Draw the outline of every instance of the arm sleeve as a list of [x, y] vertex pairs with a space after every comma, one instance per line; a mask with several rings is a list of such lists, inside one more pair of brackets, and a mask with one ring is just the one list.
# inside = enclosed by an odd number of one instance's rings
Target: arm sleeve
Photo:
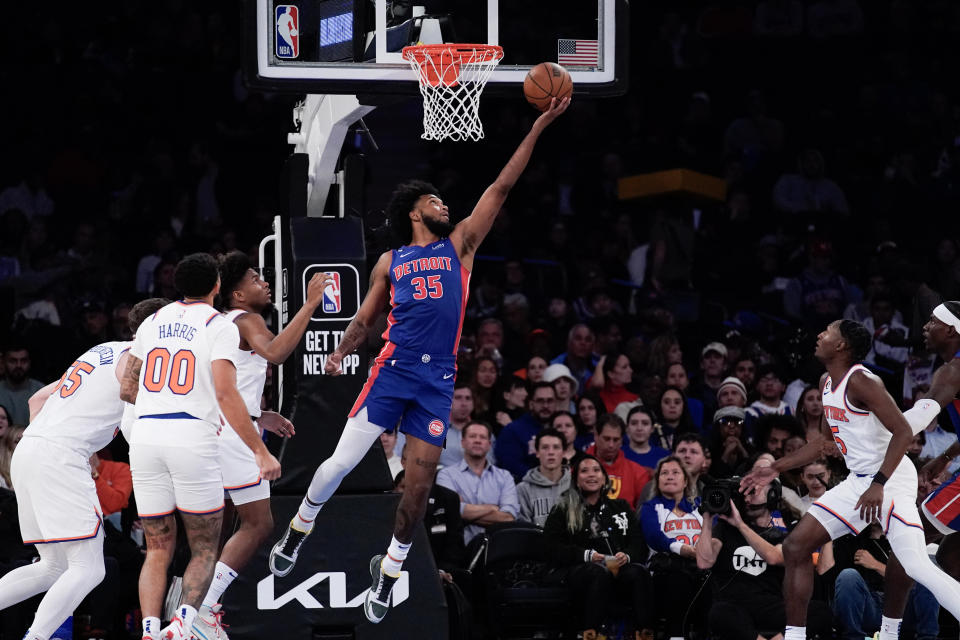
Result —
[[587, 549], [574, 544], [566, 528], [567, 511], [556, 506], [549, 514], [544, 526], [544, 536], [552, 557], [556, 559], [559, 564], [565, 566], [583, 563]]
[[644, 503], [640, 510], [640, 521], [643, 537], [649, 548], [655, 551], [668, 553], [671, 552], [671, 543], [675, 542], [662, 532], [656, 508], [655, 502], [651, 500]]
[[508, 472], [504, 472], [500, 478], [501, 488], [500, 494], [499, 509], [510, 514], [515, 518], [518, 516], [520, 507], [516, 487], [512, 477]]

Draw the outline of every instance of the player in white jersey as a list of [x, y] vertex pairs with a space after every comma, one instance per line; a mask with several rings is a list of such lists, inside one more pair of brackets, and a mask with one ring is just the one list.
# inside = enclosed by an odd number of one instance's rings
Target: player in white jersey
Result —
[[[871, 334], [862, 324], [849, 320], [832, 322], [819, 336], [815, 354], [828, 370], [821, 380], [825, 416], [821, 419], [821, 439], [815, 439], [798, 451], [782, 458], [769, 467], [754, 469], [744, 479], [740, 489], [745, 491], [768, 482], [780, 472], [801, 466], [821, 456], [824, 442], [832, 439], [843, 455], [851, 475], [816, 501], [783, 543], [785, 569], [784, 590], [787, 619], [784, 640], [803, 640], [806, 636], [805, 620], [813, 586], [814, 569], [811, 555], [826, 542], [849, 533], [857, 534], [874, 521], [880, 522], [894, 553], [908, 575], [928, 588], [954, 616], [960, 618], [960, 585], [935, 566], [927, 555], [924, 531], [916, 505], [917, 477], [915, 468], [905, 454], [913, 436], [910, 426], [879, 378], [858, 364], [870, 350]], [[892, 640], [898, 636], [899, 622], [884, 617], [880, 634], [881, 640]]]
[[[218, 439], [221, 412], [254, 456], [262, 478], [269, 481], [280, 476], [280, 466], [259, 437], [236, 386], [235, 358], [240, 337], [236, 327], [211, 306], [220, 284], [216, 260], [208, 254], [192, 254], [181, 261], [174, 272], [175, 287], [185, 298], [162, 308], [139, 327], [122, 382], [121, 398], [136, 403], [136, 420], [132, 428], [130, 459], [135, 495], [148, 549], [140, 577], [140, 600], [144, 621], [144, 638], [170, 640], [188, 639], [194, 618], [212, 579], [222, 522], [223, 488], [218, 459]], [[175, 550], [175, 511], [180, 511], [192, 555], [183, 577], [182, 604], [170, 624], [156, 634], [166, 585], [166, 572]]]
[[[220, 295], [226, 318], [237, 326], [240, 336], [236, 357], [238, 388], [249, 414], [257, 426], [285, 437], [294, 435], [294, 427], [289, 421], [273, 411], [261, 411], [260, 404], [264, 388], [268, 363], [281, 364], [293, 352], [309, 325], [311, 316], [322, 301], [324, 289], [332, 279], [327, 273], [316, 273], [308, 284], [305, 304], [279, 335], [274, 335], [267, 327], [261, 314], [271, 303], [270, 287], [254, 268], [246, 254], [235, 250], [220, 259], [221, 290]], [[215, 569], [213, 579], [192, 629], [193, 634], [201, 640], [227, 639], [221, 623], [222, 608], [219, 602], [223, 594], [260, 545], [273, 531], [269, 483], [262, 479], [252, 452], [231, 429], [224, 429], [219, 440], [219, 458], [225, 494], [235, 508], [240, 520], [239, 529], [226, 541]]]
[[[11, 472], [17, 496], [19, 521], [24, 543], [37, 545], [41, 560], [9, 572], [0, 579], [0, 610], [46, 591], [25, 638], [29, 640], [47, 640], [83, 599], [104, 577], [103, 540], [100, 506], [88, 461], [91, 455], [108, 444], [116, 433], [123, 411], [123, 402], [119, 400], [120, 381], [131, 342], [108, 342], [91, 348], [75, 360], [60, 379], [36, 392], [30, 400], [31, 422], [12, 457]], [[132, 328], [168, 301], [152, 299], [137, 304], [130, 313]]]

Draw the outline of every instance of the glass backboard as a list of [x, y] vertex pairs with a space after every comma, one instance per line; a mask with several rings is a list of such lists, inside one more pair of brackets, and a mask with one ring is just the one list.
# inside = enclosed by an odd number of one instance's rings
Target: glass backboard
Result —
[[558, 62], [570, 72], [578, 95], [617, 95], [627, 91], [628, 0], [574, 0], [562, 3], [530, 0], [244, 0], [247, 17], [246, 75], [250, 86], [269, 90], [314, 93], [417, 93], [416, 77], [399, 52], [408, 44], [463, 43], [495, 44], [504, 47], [504, 57], [489, 81], [486, 91], [513, 89], [521, 85], [530, 68], [543, 61]]

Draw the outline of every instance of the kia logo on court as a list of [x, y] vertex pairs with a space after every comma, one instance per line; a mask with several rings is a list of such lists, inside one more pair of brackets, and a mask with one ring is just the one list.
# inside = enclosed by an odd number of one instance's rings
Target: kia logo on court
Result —
[[[278, 595], [275, 590], [275, 576], [271, 574], [260, 580], [257, 585], [257, 609], [262, 610], [276, 610], [295, 599], [302, 607], [309, 609], [334, 608], [354, 608], [362, 606], [369, 588], [352, 597], [347, 593], [345, 572], [317, 572], [292, 588]], [[402, 571], [391, 592], [391, 606], [395, 607], [401, 604], [409, 598], [409, 572]], [[326, 580], [329, 591], [329, 601], [324, 605], [314, 597], [310, 590]]]
[[332, 276], [332, 280], [324, 290], [322, 301], [313, 314], [312, 322], [337, 322], [344, 323], [354, 318], [359, 308], [360, 301], [360, 280], [357, 268], [350, 264], [339, 263], [337, 264], [311, 264], [303, 270], [301, 279], [302, 295], [302, 300], [307, 301], [307, 286], [311, 278], [318, 273], [326, 273]]

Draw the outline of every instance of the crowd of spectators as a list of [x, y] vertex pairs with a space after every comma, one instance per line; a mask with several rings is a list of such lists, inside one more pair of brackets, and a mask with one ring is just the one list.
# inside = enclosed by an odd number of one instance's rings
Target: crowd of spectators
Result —
[[[544, 139], [478, 256], [461, 347], [459, 376], [440, 482], [460, 494], [464, 546], [489, 526], [521, 518], [554, 533], [560, 561], [547, 580], [577, 580], [580, 604], [605, 602], [609, 593], [647, 603], [665, 593], [685, 595], [635, 610], [638, 630], [722, 632], [743, 597], [777, 598], [777, 546], [795, 518], [846, 472], [835, 456], [782, 477], [782, 499], [715, 522], [694, 508], [708, 478], [731, 477], [799, 447], [819, 423], [818, 364], [812, 357], [814, 336], [830, 321], [844, 316], [865, 323], [875, 336], [867, 362], [905, 410], [929, 382], [936, 360], [922, 348], [921, 327], [939, 300], [960, 298], [960, 98], [955, 87], [960, 12], [954, 2], [823, 0], [706, 1], [631, 4], [630, 93], [603, 101], [579, 98]], [[1, 24], [4, 82], [31, 99], [5, 101], [5, 151], [0, 160], [0, 569], [31, 561], [16, 535], [9, 481], [9, 456], [28, 420], [27, 397], [44, 382], [57, 378], [77, 354], [99, 341], [130, 338], [125, 319], [131, 304], [148, 295], [174, 298], [173, 265], [190, 251], [253, 250], [280, 205], [277, 194], [294, 96], [252, 92], [242, 84], [242, 15], [232, 3], [128, 2], [103, 7], [65, 6], [45, 16], [25, 56], [19, 25], [32, 23], [25, 6], [11, 7]], [[403, 147], [403, 157], [350, 140], [377, 171], [367, 188], [369, 256], [384, 250], [380, 211], [394, 182], [414, 172], [438, 185], [454, 216], [465, 215], [535, 115], [520, 99], [484, 98], [485, 140], [478, 144], [418, 146], [409, 125], [420, 117], [416, 100], [379, 109], [366, 119], [373, 130]], [[680, 167], [718, 176], [727, 185], [723, 202], [676, 197], [621, 201], [616, 180], [632, 174]], [[840, 609], [863, 590], [848, 571], [856, 570], [875, 593], [877, 565], [849, 548], [822, 553], [820, 600]], [[957, 436], [947, 419], [918, 436], [912, 456], [935, 457]], [[599, 538], [585, 531], [604, 509], [630, 514], [624, 539]], [[576, 565], [572, 544], [592, 553], [578, 558], [592, 568], [617, 557], [617, 579]], [[384, 438], [393, 472], [401, 468], [402, 443]], [[12, 638], [22, 620], [7, 613], [0, 634]], [[589, 630], [606, 622], [591, 607], [579, 628]], [[449, 573], [466, 562], [462, 549], [440, 567]], [[713, 566], [713, 587], [699, 589], [706, 566]], [[752, 620], [758, 634], [773, 630], [771, 620]], [[859, 542], [879, 562], [872, 535]], [[120, 444], [102, 455], [123, 462]], [[118, 522], [124, 543], [136, 526]], [[738, 557], [744, 539], [757, 556]], [[850, 637], [876, 626], [864, 619]], [[913, 603], [919, 613], [928, 604], [919, 593]], [[711, 547], [697, 547], [710, 526]], [[839, 612], [834, 626], [855, 624]], [[597, 475], [610, 485], [597, 493]]]

